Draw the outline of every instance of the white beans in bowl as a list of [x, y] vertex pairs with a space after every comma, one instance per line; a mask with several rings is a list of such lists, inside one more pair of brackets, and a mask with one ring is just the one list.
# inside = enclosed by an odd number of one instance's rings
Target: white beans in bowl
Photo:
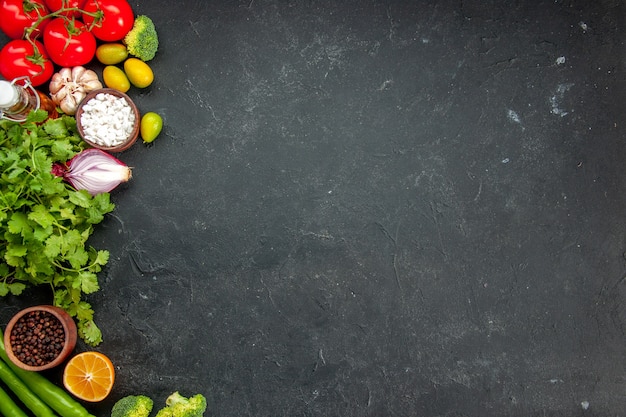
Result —
[[121, 144], [129, 138], [133, 131], [136, 122], [133, 110], [125, 98], [116, 96], [108, 93], [99, 93], [82, 106], [82, 112], [80, 121], [83, 131], [83, 137], [88, 140], [100, 146], [107, 147], [113, 147]]

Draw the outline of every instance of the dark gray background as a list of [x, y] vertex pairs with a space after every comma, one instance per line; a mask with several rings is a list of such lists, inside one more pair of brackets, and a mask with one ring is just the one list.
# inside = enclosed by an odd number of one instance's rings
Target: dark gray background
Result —
[[[134, 167], [134, 180], [112, 193], [118, 209], [98, 227], [91, 244], [112, 254], [100, 280], [102, 290], [90, 298], [105, 341], [97, 348], [111, 357], [118, 371], [112, 397], [91, 410], [105, 417], [113, 402], [126, 394], [150, 394], [159, 406], [170, 392], [205, 393], [213, 416], [626, 416], [625, 150], [625, 4], [621, 1], [286, 1], [132, 1], [136, 13], [152, 16], [160, 35], [161, 47], [151, 64], [157, 78], [149, 89], [129, 91], [142, 112], [155, 111], [164, 116], [165, 130], [150, 148], [140, 143], [117, 157]], [[34, 298], [3, 300], [2, 323]]]

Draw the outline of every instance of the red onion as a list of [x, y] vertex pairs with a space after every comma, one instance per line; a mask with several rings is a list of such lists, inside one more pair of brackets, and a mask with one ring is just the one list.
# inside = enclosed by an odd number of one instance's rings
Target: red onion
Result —
[[116, 158], [104, 151], [95, 148], [91, 148], [82, 151], [76, 155], [66, 164], [54, 164], [52, 170], [52, 174], [63, 177], [66, 180], [77, 190], [86, 190], [92, 195], [111, 191], [121, 183], [126, 182], [132, 178], [131, 169]]

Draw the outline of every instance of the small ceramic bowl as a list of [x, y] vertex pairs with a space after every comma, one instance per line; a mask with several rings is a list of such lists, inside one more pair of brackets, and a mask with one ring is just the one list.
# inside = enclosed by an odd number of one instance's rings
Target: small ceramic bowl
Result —
[[[40, 305], [27, 308], [20, 311], [9, 321], [4, 334], [4, 346], [8, 357], [16, 366], [29, 371], [42, 371], [53, 368], [63, 363], [74, 350], [77, 339], [77, 328], [73, 319], [61, 308], [50, 305]], [[35, 354], [29, 353], [24, 355], [31, 358], [36, 355], [40, 360], [40, 365], [29, 361], [22, 362], [20, 350], [14, 347], [19, 344], [17, 340], [21, 340], [21, 344], [32, 346], [32, 342], [26, 340], [32, 340], [33, 335], [41, 338], [39, 348], [45, 352]], [[62, 343], [54, 342], [55, 337], [50, 335], [52, 331], [44, 328], [49, 326], [56, 330], [54, 333], [56, 337], [62, 339]], [[21, 349], [22, 353], [28, 349]], [[51, 346], [53, 342], [57, 346]], [[27, 326], [27, 322], [32, 326]]]
[[[79, 104], [75, 115], [78, 131], [82, 139], [91, 146], [108, 152], [121, 152], [131, 147], [136, 141], [139, 135], [140, 127], [140, 114], [136, 105], [128, 95], [112, 88], [104, 88], [89, 92]], [[85, 112], [84, 107], [87, 103], [101, 93], [112, 95], [119, 98], [123, 98], [127, 103], [130, 108], [132, 114], [134, 114], [134, 122], [132, 130], [128, 136], [124, 141], [117, 143], [113, 146], [108, 146], [97, 143], [93, 140], [90, 140], [89, 135], [85, 135], [85, 129], [82, 123], [83, 112]]]

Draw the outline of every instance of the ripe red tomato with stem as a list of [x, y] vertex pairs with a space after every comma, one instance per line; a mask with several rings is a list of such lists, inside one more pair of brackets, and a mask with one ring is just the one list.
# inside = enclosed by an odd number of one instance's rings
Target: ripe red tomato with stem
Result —
[[[51, 12], [56, 12], [63, 8], [72, 8], [81, 9], [86, 0], [45, 0], [45, 4]], [[68, 11], [60, 13], [60, 15], [68, 17], [80, 17], [82, 12], [79, 10], [72, 11]]]
[[96, 38], [106, 42], [119, 41], [132, 29], [134, 22], [134, 13], [130, 5], [127, 0], [87, 0], [83, 7], [84, 12], [82, 18], [84, 23], [89, 26], [91, 31]]
[[97, 47], [95, 38], [88, 29], [87, 26], [78, 20], [68, 20], [62, 17], [58, 17], [49, 22], [44, 31], [43, 36], [43, 42], [50, 59], [56, 64], [62, 67], [71, 67], [88, 64], [93, 58]]
[[[10, 39], [22, 39], [25, 34], [25, 30], [37, 22], [39, 18], [47, 15], [49, 11], [43, 0], [0, 0], [0, 28]], [[35, 39], [40, 35], [48, 21], [45, 19], [39, 23], [30, 36], [31, 39]]]
[[47, 55], [43, 44], [38, 41], [31, 41], [20, 39], [10, 41], [0, 49], [0, 74], [7, 80], [11, 80], [18, 77], [28, 76], [33, 86], [38, 86], [44, 84], [52, 77], [54, 70], [54, 65]]

